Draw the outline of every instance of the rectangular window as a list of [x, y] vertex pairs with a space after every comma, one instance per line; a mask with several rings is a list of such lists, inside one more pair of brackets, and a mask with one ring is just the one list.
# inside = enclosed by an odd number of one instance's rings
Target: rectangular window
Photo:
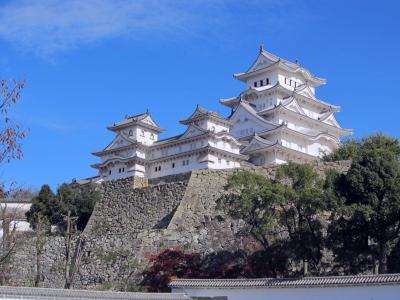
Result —
[[175, 168], [175, 163], [172, 163], [172, 168]]
[[155, 168], [155, 172], [157, 172], [158, 168], [156, 166]]
[[254, 82], [254, 87], [257, 87], [257, 82]]
[[183, 166], [185, 166], [185, 160], [183, 160], [182, 163]]
[[125, 168], [124, 169], [123, 167], [122, 172], [125, 172]]
[[263, 86], [264, 84], [263, 80], [260, 80], [260, 86]]
[[218, 158], [218, 163], [220, 163], [221, 165], [222, 159], [220, 158]]
[[111, 175], [111, 170], [109, 170], [109, 175]]
[[229, 166], [230, 165], [230, 161], [228, 159], [227, 161], [227, 165]]
[[186, 160], [186, 165], [189, 165], [189, 160]]
[[266, 78], [266, 85], [269, 85], [269, 78]]
[[161, 166], [160, 167], [159, 165], [158, 170], [161, 171]]
[[285, 76], [284, 80], [284, 83], [287, 84], [287, 78]]

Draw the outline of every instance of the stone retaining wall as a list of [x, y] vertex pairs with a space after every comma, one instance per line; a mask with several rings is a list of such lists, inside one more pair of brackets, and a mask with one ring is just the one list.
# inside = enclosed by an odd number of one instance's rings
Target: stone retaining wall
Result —
[[[128, 277], [132, 272], [137, 277], [146, 265], [149, 254], [154, 254], [165, 248], [180, 248], [184, 250], [206, 254], [224, 250], [231, 251], [244, 248], [244, 244], [236, 233], [240, 230], [240, 222], [231, 219], [216, 208], [216, 201], [220, 196], [229, 176], [243, 169], [231, 170], [198, 170], [188, 173], [147, 181], [148, 187], [135, 188], [132, 178], [104, 182], [101, 187], [102, 195], [101, 200], [97, 203], [87, 226], [84, 231], [85, 243], [80, 266], [75, 278], [74, 288], [98, 288]], [[43, 270], [43, 281], [41, 285], [47, 287], [63, 287], [63, 261], [65, 249], [61, 238], [52, 238], [47, 241], [45, 258], [46, 266]], [[35, 250], [31, 245], [19, 251], [15, 257], [14, 270], [16, 274], [15, 284], [32, 285], [36, 267], [33, 263], [36, 258]], [[347, 172], [351, 162], [324, 163], [318, 162], [312, 166], [322, 175], [329, 167], [341, 172]], [[269, 177], [275, 176], [276, 167], [262, 168], [244, 167]]]

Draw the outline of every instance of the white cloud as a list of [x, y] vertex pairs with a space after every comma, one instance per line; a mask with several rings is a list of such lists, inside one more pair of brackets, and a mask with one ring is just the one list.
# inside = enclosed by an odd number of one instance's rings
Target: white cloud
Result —
[[[261, 19], [274, 19], [274, 8], [282, 11], [287, 0], [249, 0], [245, 2], [233, 0], [14, 0], [0, 6], [0, 39], [13, 43], [23, 50], [47, 57], [57, 52], [110, 38], [122, 36], [135, 37], [146, 37], [150, 33], [160, 33], [164, 35], [176, 35], [188, 33], [193, 36], [202, 35], [217, 34], [215, 28], [230, 22], [236, 18], [232, 13], [232, 7], [241, 5], [243, 9], [253, 6], [259, 6], [269, 14]], [[206, 33], [200, 29], [207, 28]]]
[[183, 2], [175, 1], [137, 0], [133, 1], [123, 0], [17, 0], [5, 5], [0, 6], [0, 38], [18, 45], [23, 49], [34, 52], [40, 55], [48, 55], [58, 51], [72, 48], [96, 41], [117, 36], [141, 34], [151, 31], [155, 31], [168, 33], [187, 30], [196, 18], [196, 6], [200, 6], [200, 2], [194, 1], [187, 5], [178, 4]]

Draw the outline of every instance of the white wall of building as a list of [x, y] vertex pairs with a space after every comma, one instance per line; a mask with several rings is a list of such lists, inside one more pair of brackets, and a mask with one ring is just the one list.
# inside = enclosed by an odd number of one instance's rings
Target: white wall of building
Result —
[[267, 77], [269, 79], [269, 83], [268, 86], [272, 86], [276, 84], [278, 81], [278, 74], [277, 70], [268, 70], [268, 71], [262, 74], [259, 74], [255, 76], [253, 76], [246, 80], [246, 84], [248, 88], [253, 87], [254, 87], [254, 82], [257, 82], [257, 87], [260, 87], [261, 82], [259, 81], [263, 80], [263, 86], [266, 86], [266, 81]]
[[380, 285], [375, 286], [340, 287], [321, 287], [299, 288], [260, 288], [212, 289], [194, 289], [186, 288], [180, 289], [174, 288], [171, 292], [185, 292], [188, 296], [199, 297], [208, 297], [227, 296], [228, 300], [398, 300], [400, 297], [400, 285]]

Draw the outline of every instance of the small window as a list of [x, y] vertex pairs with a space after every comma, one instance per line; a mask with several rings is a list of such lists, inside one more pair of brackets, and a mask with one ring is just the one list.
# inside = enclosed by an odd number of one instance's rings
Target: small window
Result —
[[228, 166], [230, 165], [230, 161], [228, 159], [226, 162]]
[[260, 86], [263, 86], [264, 85], [264, 81], [262, 80], [260, 80]]
[[266, 78], [266, 85], [269, 85], [269, 78]]
[[257, 82], [254, 82], [254, 87], [257, 87]]
[[124, 169], [123, 167], [122, 172], [125, 172], [125, 168]]
[[161, 166], [159, 166], [158, 169], [158, 171], [161, 171]]
[[289, 85], [292, 86], [292, 80], [289, 80]]
[[284, 80], [284, 83], [287, 84], [287, 78], [285, 76]]
[[175, 163], [172, 163], [172, 168], [175, 168]]
[[220, 163], [221, 165], [222, 159], [220, 158], [218, 158], [218, 163]]
[[145, 135], [145, 134], [144, 130], [141, 130], [141, 136], [144, 137]]
[[155, 166], [155, 172], [159, 171], [158, 170], [157, 166], [156, 168]]
[[121, 172], [121, 168], [120, 167], [118, 171], [119, 171], [120, 174]]
[[133, 131], [131, 130], [129, 130], [129, 136], [132, 136], [133, 135]]
[[153, 140], [154, 140], [154, 136], [153, 132], [150, 136], [150, 139]]
[[111, 175], [111, 170], [109, 170], [109, 175]]
[[189, 165], [189, 160], [186, 160], [186, 165]]

